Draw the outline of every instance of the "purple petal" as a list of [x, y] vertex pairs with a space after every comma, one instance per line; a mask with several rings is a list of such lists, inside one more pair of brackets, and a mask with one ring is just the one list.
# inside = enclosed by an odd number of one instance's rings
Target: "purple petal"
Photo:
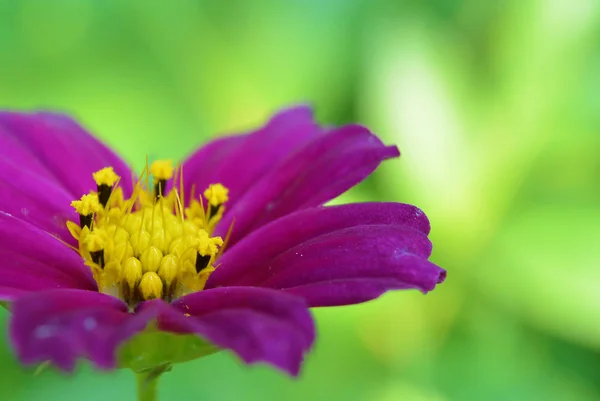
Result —
[[229, 189], [230, 198], [229, 207], [232, 207], [245, 192], [270, 169], [297, 148], [320, 134], [320, 129], [314, 121], [311, 109], [305, 105], [284, 110], [272, 117], [270, 121], [262, 128], [249, 134], [220, 138], [202, 147], [188, 158], [184, 164], [184, 176], [185, 188], [196, 187], [196, 194], [200, 193], [212, 183], [221, 183]]
[[[296, 281], [288, 279], [290, 283], [300, 283], [304, 281], [309, 283], [290, 286], [281, 291], [305, 298], [310, 307], [350, 305], [365, 302], [377, 298], [388, 291], [395, 290], [420, 289], [423, 293], [434, 289], [435, 285], [443, 283], [446, 277], [446, 271], [426, 260], [413, 255], [407, 254], [399, 258], [392, 268], [386, 271], [380, 265], [378, 277], [367, 277], [369, 272], [363, 274], [362, 278], [341, 278], [345, 276], [353, 277], [352, 271], [349, 275], [339, 274], [339, 278], [330, 280], [322, 277], [309, 277], [305, 276]], [[410, 273], [417, 277], [410, 279]], [[421, 288], [415, 283], [421, 281]], [[405, 270], [401, 275], [400, 270]]]
[[9, 301], [15, 299], [20, 296], [29, 293], [30, 291], [18, 289], [13, 288], [4, 286], [0, 286], [0, 300], [5, 301]]
[[[218, 178], [215, 173], [221, 170], [224, 163], [230, 160], [232, 154], [239, 150], [247, 139], [247, 135], [233, 135], [220, 137], [209, 142], [201, 147], [186, 159], [183, 165], [184, 185], [186, 193], [186, 197], [188, 197], [192, 187], [195, 186], [194, 197], [203, 192], [210, 184], [224, 181], [224, 179], [229, 182], [229, 188], [231, 188], [236, 184], [231, 179], [224, 178]], [[242, 182], [238, 188], [243, 188]]]
[[277, 218], [298, 210], [323, 204], [333, 199], [360, 182], [373, 172], [382, 161], [399, 155], [398, 148], [386, 146], [366, 128], [356, 125], [349, 125], [331, 131], [318, 137], [292, 154], [281, 163], [273, 166], [239, 199], [229, 208], [217, 229], [218, 234], [225, 234], [231, 223], [235, 220], [234, 229], [229, 244], [233, 244], [253, 230]]
[[250, 272], [236, 280], [235, 285], [248, 285], [265, 286], [278, 289], [318, 282], [342, 279], [371, 278], [381, 278], [392, 277], [414, 285], [412, 287], [427, 291], [432, 290], [437, 281], [438, 269], [423, 269], [419, 266], [413, 266], [414, 258], [405, 259], [406, 254], [425, 260], [431, 251], [431, 244], [425, 235], [407, 227], [375, 225], [373, 226], [357, 226], [339, 230], [293, 247], [267, 262], [264, 268]]
[[1, 158], [0, 163], [0, 180], [3, 184], [2, 195], [0, 199], [0, 210], [36, 226], [70, 244], [75, 246], [76, 242], [67, 229], [66, 220], [78, 220], [78, 216], [70, 205], [74, 197], [55, 182], [42, 170], [26, 169], [19, 165], [13, 163], [12, 158]]
[[0, 122], [0, 159], [4, 160], [21, 167], [22, 169], [25, 165], [29, 171], [55, 182], [53, 174], [30, 150], [30, 149], [22, 144], [19, 138], [15, 136]]
[[270, 363], [294, 375], [298, 373], [304, 353], [310, 348], [314, 339], [314, 327], [309, 311], [301, 298], [271, 290], [245, 287], [210, 290], [188, 295], [169, 305], [160, 300], [142, 303], [135, 314], [128, 313], [127, 305], [116, 298], [96, 292], [76, 290], [50, 290], [24, 295], [13, 301], [10, 335], [19, 359], [25, 363], [36, 363], [50, 361], [62, 369], [70, 371], [78, 358], [87, 358], [100, 368], [114, 368], [116, 364], [115, 356], [119, 345], [146, 327], [148, 323], [157, 318], [162, 329], [179, 333], [195, 333], [218, 346], [232, 350], [248, 363], [263, 361]]
[[112, 166], [121, 177], [120, 185], [127, 193], [132, 188], [131, 172], [127, 165], [111, 150], [91, 135], [73, 120], [65, 115], [43, 112], [34, 113], [0, 112], [0, 146], [3, 158], [9, 158], [13, 164], [37, 173], [41, 170], [59, 186], [65, 189], [75, 199], [95, 188], [92, 173], [104, 167]]
[[310, 349], [315, 337], [313, 320], [303, 300], [285, 293], [266, 289], [247, 287], [230, 287], [207, 290], [191, 294], [175, 301], [170, 307], [161, 302], [147, 303], [143, 304], [141, 309], [160, 308], [159, 324], [161, 329], [181, 333], [195, 333], [220, 347], [232, 350], [242, 358], [246, 363], [267, 362], [293, 375], [298, 375], [304, 353]]
[[50, 361], [62, 369], [69, 371], [73, 370], [77, 358], [88, 358], [100, 368], [114, 368], [116, 364], [115, 355], [117, 347], [126, 340], [143, 329], [155, 315], [149, 314], [131, 315], [126, 305], [118, 299], [102, 293], [78, 290], [51, 290], [26, 295], [18, 298], [12, 303], [12, 317], [10, 323], [10, 337], [20, 360], [26, 364]]
[[312, 307], [334, 306], [354, 304], [365, 302], [376, 298], [388, 291], [393, 290], [413, 289], [411, 285], [395, 279], [385, 278], [370, 279], [364, 278], [359, 279], [345, 279], [333, 280], [288, 288], [283, 291], [309, 300]]
[[89, 270], [83, 263], [80, 256], [66, 245], [42, 230], [22, 220], [0, 211], [0, 260], [4, 261], [0, 265], [0, 288], [4, 288], [0, 293], [0, 299], [11, 300], [22, 291], [35, 291], [59, 288], [75, 288], [93, 291], [97, 288]]
[[[423, 231], [411, 227], [418, 219], [406, 225], [388, 218], [394, 214], [374, 213], [376, 204], [362, 205], [365, 214], [346, 215], [347, 219], [331, 220], [334, 224], [327, 231], [327, 225], [319, 223], [318, 213], [314, 212], [314, 220], [306, 218], [308, 211], [299, 212], [276, 221], [253, 233], [224, 254], [219, 261], [220, 265], [209, 280], [207, 288], [225, 285], [241, 285], [267, 287], [286, 291], [305, 298], [310, 306], [339, 305], [362, 302], [377, 297], [387, 290], [415, 288], [427, 293], [445, 279], [445, 271], [427, 260], [432, 246]], [[327, 221], [327, 216], [334, 208], [321, 208], [321, 213]], [[359, 205], [346, 205], [337, 208], [351, 208]], [[393, 204], [381, 204], [393, 209]]]
[[428, 219], [422, 211], [415, 206], [397, 203], [361, 203], [327, 207], [321, 207], [306, 209], [281, 218], [267, 225], [252, 233], [234, 246], [228, 249], [218, 261], [219, 267], [211, 276], [207, 284], [207, 288], [230, 285], [234, 285], [247, 275], [260, 274], [260, 270], [266, 268], [271, 260], [292, 248], [320, 236], [339, 230], [360, 225], [382, 225], [401, 226], [414, 229], [417, 233], [410, 232], [411, 236], [419, 237], [418, 233], [427, 234], [430, 228]]

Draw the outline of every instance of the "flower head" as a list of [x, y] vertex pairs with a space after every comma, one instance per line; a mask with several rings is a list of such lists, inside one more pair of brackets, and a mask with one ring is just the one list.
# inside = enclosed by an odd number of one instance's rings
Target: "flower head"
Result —
[[[78, 243], [78, 251], [91, 272], [100, 292], [121, 298], [132, 310], [141, 302], [159, 298], [169, 302], [186, 294], [202, 290], [210, 274], [215, 270], [214, 263], [223, 241], [220, 236], [211, 236], [210, 230], [218, 221], [224, 209], [227, 191], [222, 185], [212, 185], [204, 192], [209, 210], [204, 210], [202, 199], [189, 199], [189, 207], [185, 207], [182, 199], [187, 199], [183, 186], [174, 185], [169, 190], [166, 185], [173, 180], [175, 171], [170, 161], [155, 161], [145, 169], [140, 179], [134, 186], [131, 196], [124, 198], [121, 188], [116, 186], [119, 178], [110, 166], [92, 174], [98, 187], [97, 193], [84, 194], [80, 200], [71, 202], [79, 216], [79, 226], [68, 220], [67, 225], [73, 237]], [[149, 185], [148, 173], [152, 176], [153, 185]]]
[[[397, 203], [370, 203], [322, 206], [369, 176], [383, 160], [399, 156], [396, 147], [386, 146], [366, 128], [354, 124], [327, 130], [314, 123], [310, 109], [300, 106], [276, 114], [264, 127], [248, 134], [218, 138], [197, 150], [178, 166], [167, 160], [151, 162], [136, 178], [119, 157], [68, 117], [49, 113], [0, 113], [0, 173], [4, 194], [0, 199], [0, 254], [5, 262], [0, 266], [0, 300], [11, 302], [11, 340], [20, 359], [26, 363], [50, 362], [69, 371], [78, 358], [87, 358], [103, 369], [119, 365], [139, 369], [186, 360], [219, 349], [230, 349], [248, 363], [264, 361], [295, 375], [314, 340], [314, 325], [308, 308], [358, 303], [373, 299], [390, 290], [414, 288], [426, 293], [445, 279], [445, 271], [428, 261], [431, 252], [428, 218], [415, 206]], [[160, 338], [162, 349], [184, 337], [191, 346], [183, 353], [172, 352], [155, 359], [142, 338]], [[135, 355], [118, 361], [118, 353]]]

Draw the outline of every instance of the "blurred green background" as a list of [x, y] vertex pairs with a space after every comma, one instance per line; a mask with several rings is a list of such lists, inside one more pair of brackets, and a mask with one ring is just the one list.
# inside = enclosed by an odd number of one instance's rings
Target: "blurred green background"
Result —
[[[410, 292], [394, 293], [364, 305], [315, 311], [320, 334], [313, 353], [308, 356], [300, 380], [293, 380], [266, 366], [248, 367], [226, 352], [176, 367], [160, 381], [160, 400], [362, 400], [391, 401], [600, 400], [600, 130], [600, 2], [596, 0], [420, 0], [102, 1], [57, 0], [20, 1], [0, 0], [0, 105], [20, 109], [47, 107], [67, 111], [139, 166], [147, 156], [180, 158], [211, 136], [254, 128], [280, 107], [299, 102], [312, 102], [323, 124], [358, 122], [368, 125], [387, 142], [400, 144], [402, 159], [387, 162], [368, 180], [339, 201], [392, 200], [418, 204], [432, 218], [433, 260], [450, 271], [446, 283], [427, 296]], [[36, 375], [18, 365], [6, 342], [6, 312], [2, 314], [0, 349], [0, 400], [134, 400], [134, 382], [131, 372], [95, 373], [86, 363], [71, 377], [48, 370]]]

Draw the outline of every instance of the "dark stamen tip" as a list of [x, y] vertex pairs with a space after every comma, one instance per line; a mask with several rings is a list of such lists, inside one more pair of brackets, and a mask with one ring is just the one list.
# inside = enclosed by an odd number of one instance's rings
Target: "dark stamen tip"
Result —
[[87, 227], [91, 229], [93, 214], [85, 215], [80, 214], [80, 227], [82, 228]]
[[216, 206], [210, 205], [209, 210], [209, 217], [208, 215], [209, 220], [217, 214], [222, 206], [221, 204]]
[[157, 180], [155, 186], [154, 190], [155, 192], [155, 198], [157, 199], [162, 196], [164, 197], [167, 181], [166, 179], [160, 179], [162, 180]]
[[198, 273], [207, 268], [210, 261], [211, 257], [210, 255], [204, 255], [204, 256], [199, 253], [197, 255], [195, 266], [197, 274]]
[[105, 263], [104, 258], [104, 250], [99, 250], [101, 251], [90, 252], [91, 257], [93, 262], [97, 264], [102, 268], [104, 268]]
[[109, 199], [112, 192], [112, 186], [109, 186], [105, 184], [102, 184], [97, 186], [98, 198], [99, 202], [104, 208], [108, 202]]

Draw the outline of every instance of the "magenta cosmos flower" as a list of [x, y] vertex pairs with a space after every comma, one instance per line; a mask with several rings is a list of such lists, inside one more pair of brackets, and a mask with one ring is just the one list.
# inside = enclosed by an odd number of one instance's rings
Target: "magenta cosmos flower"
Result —
[[[283, 110], [260, 129], [247, 134], [219, 138], [203, 146], [176, 167], [168, 161], [153, 161], [137, 178], [122, 159], [67, 116], [43, 112], [30, 114], [10, 112], [0, 113], [0, 171], [3, 195], [0, 199], [0, 297], [11, 308], [10, 339], [22, 363], [48, 362], [70, 371], [78, 358], [87, 358], [100, 368], [130, 367], [147, 352], [158, 352], [175, 338], [201, 338], [214, 349], [230, 349], [247, 363], [263, 361], [296, 375], [304, 356], [314, 342], [315, 332], [309, 308], [353, 304], [375, 299], [388, 290], [417, 289], [426, 293], [444, 280], [446, 272], [428, 260], [431, 250], [428, 219], [418, 207], [397, 203], [366, 203], [337, 206], [322, 206], [369, 176], [383, 160], [400, 156], [396, 146], [386, 146], [364, 126], [350, 125], [337, 128], [319, 127], [307, 106]], [[123, 343], [140, 333], [171, 333], [168, 341], [149, 343], [150, 351], [138, 346], [127, 362], [119, 362], [118, 355]], [[162, 365], [178, 361], [163, 353], [158, 360]]]

